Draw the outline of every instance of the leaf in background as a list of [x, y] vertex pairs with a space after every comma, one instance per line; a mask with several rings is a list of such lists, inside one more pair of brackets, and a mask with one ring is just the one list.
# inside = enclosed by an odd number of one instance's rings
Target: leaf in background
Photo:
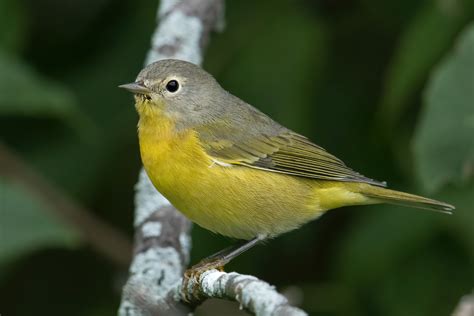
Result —
[[410, 103], [411, 99], [424, 82], [434, 64], [438, 61], [452, 44], [454, 37], [474, 15], [474, 3], [470, 0], [447, 1], [441, 0], [432, 0], [417, 14], [414, 20], [402, 34], [400, 42], [389, 67], [378, 115], [378, 120], [385, 130], [390, 131], [395, 126]]
[[72, 92], [62, 85], [43, 77], [28, 66], [12, 56], [0, 51], [0, 116], [11, 115], [35, 117], [51, 117], [60, 119], [76, 127], [81, 123], [86, 122], [85, 118], [78, 108], [76, 99]]
[[0, 177], [0, 266], [30, 252], [46, 247], [61, 246], [71, 247], [79, 242], [79, 235], [68, 226], [62, 223], [51, 214], [40, 202], [21, 187]]
[[433, 192], [439, 189], [446, 183], [463, 183], [473, 176], [474, 168], [474, 24], [471, 24], [461, 36], [459, 43], [445, 61], [434, 72], [426, 90], [424, 100], [425, 106], [415, 133], [414, 148], [416, 170], [426, 191]]

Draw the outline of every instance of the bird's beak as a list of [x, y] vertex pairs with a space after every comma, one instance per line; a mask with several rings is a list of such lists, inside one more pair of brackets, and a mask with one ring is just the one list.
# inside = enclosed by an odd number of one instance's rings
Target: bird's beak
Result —
[[126, 90], [133, 93], [140, 94], [150, 94], [152, 91], [143, 84], [143, 82], [132, 82], [134, 83], [123, 84], [118, 86], [118, 87]]

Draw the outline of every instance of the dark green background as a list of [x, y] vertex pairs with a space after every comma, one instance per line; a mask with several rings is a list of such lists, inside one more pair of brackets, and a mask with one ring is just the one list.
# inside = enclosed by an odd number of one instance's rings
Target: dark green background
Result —
[[[310, 315], [449, 315], [462, 295], [471, 292], [474, 283], [474, 25], [468, 24], [474, 18], [474, 0], [379, 1], [375, 0], [264, 1], [226, 1], [226, 31], [213, 36], [203, 64], [226, 89], [264, 111], [283, 124], [307, 136], [368, 177], [388, 181], [391, 187], [441, 199], [458, 206], [453, 216], [392, 206], [349, 207], [331, 212], [311, 224], [254, 249], [231, 263], [227, 269], [255, 275], [288, 292]], [[143, 64], [155, 23], [156, 1], [68, 0], [0, 0], [0, 140], [33, 168], [102, 219], [132, 238], [133, 188], [140, 165], [136, 134], [136, 117], [130, 96], [116, 86], [133, 80]], [[73, 226], [65, 225], [12, 177], [0, 177], [0, 314], [7, 315], [115, 315], [127, 271], [92, 249]], [[197, 227], [193, 229], [193, 262], [231, 243]], [[201, 307], [199, 315], [237, 313], [238, 307], [219, 304]]]

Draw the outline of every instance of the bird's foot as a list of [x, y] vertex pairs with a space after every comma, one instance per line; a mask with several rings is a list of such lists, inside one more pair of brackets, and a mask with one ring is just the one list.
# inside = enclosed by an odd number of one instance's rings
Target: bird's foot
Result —
[[196, 283], [199, 283], [201, 277], [204, 272], [215, 269], [219, 271], [224, 271], [224, 265], [229, 262], [225, 257], [219, 256], [215, 256], [206, 258], [201, 261], [195, 265], [185, 271], [181, 288], [181, 296], [185, 303], [192, 305], [200, 302], [205, 298], [200, 295], [200, 290]]
[[204, 259], [197, 264], [193, 266], [184, 273], [183, 280], [180, 291], [181, 296], [186, 303], [194, 305], [200, 302], [204, 299], [200, 293], [199, 284], [201, 276], [204, 272], [214, 269], [221, 271], [223, 271], [224, 266], [239, 255], [263, 240], [266, 236], [262, 235], [250, 240], [241, 242], [235, 245], [220, 251]]

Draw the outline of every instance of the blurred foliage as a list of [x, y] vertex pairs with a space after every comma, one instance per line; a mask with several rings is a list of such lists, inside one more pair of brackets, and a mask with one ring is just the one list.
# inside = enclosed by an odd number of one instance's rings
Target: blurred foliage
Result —
[[[77, 120], [81, 117], [74, 97], [71, 92], [57, 83], [52, 82], [47, 78], [43, 78], [27, 67], [28, 65], [3, 54], [0, 57], [0, 68], [2, 71], [0, 74], [0, 104], [2, 104], [0, 115], [5, 116], [49, 117], [72, 122]], [[28, 93], [21, 93], [26, 90]]]
[[463, 34], [452, 53], [434, 72], [426, 90], [426, 105], [416, 133], [414, 150], [417, 164], [417, 172], [425, 187], [432, 192], [438, 189], [443, 185], [454, 180], [459, 183], [467, 182], [474, 174], [474, 114], [473, 110], [474, 90], [474, 33], [474, 23]]
[[417, 11], [416, 17], [408, 25], [401, 35], [399, 43], [387, 72], [385, 83], [385, 89], [379, 110], [380, 115], [378, 118], [387, 131], [392, 131], [404, 110], [410, 105], [410, 99], [417, 90], [423, 86], [426, 77], [434, 65], [452, 45], [454, 37], [474, 14], [474, 2], [470, 0], [460, 0], [458, 1], [425, 1], [425, 5]]
[[36, 199], [23, 189], [14, 183], [5, 182], [5, 179], [0, 179], [0, 197], [2, 205], [1, 222], [2, 231], [1, 232], [2, 239], [0, 251], [0, 268], [5, 266], [10, 258], [39, 249], [46, 247], [61, 246], [66, 246], [74, 244], [78, 237], [76, 233], [60, 224], [58, 219], [42, 208], [42, 203]]
[[[285, 125], [306, 135], [367, 176], [388, 181], [392, 188], [428, 195], [458, 206], [453, 216], [389, 206], [354, 207], [329, 212], [318, 220], [249, 252], [229, 265], [229, 269], [254, 274], [284, 289], [291, 285], [302, 291], [302, 307], [313, 315], [449, 315], [459, 298], [474, 287], [474, 42], [474, 1], [468, 0], [378, 1], [374, 0], [262, 1], [227, 1], [226, 31], [214, 36], [205, 57], [205, 66], [228, 90], [266, 112]], [[136, 117], [130, 96], [115, 87], [134, 78], [142, 66], [155, 23], [156, 3], [152, 1], [72, 0], [0, 0], [0, 139], [36, 170], [101, 218], [132, 236], [133, 187], [140, 165], [136, 137]], [[66, 226], [12, 178], [0, 177], [0, 313], [7, 315], [107, 315], [116, 313], [125, 272], [84, 244], [74, 228]], [[193, 234], [193, 261], [228, 245], [231, 241], [195, 227]], [[199, 309], [198, 315], [239, 315], [235, 305], [209, 303]]]

